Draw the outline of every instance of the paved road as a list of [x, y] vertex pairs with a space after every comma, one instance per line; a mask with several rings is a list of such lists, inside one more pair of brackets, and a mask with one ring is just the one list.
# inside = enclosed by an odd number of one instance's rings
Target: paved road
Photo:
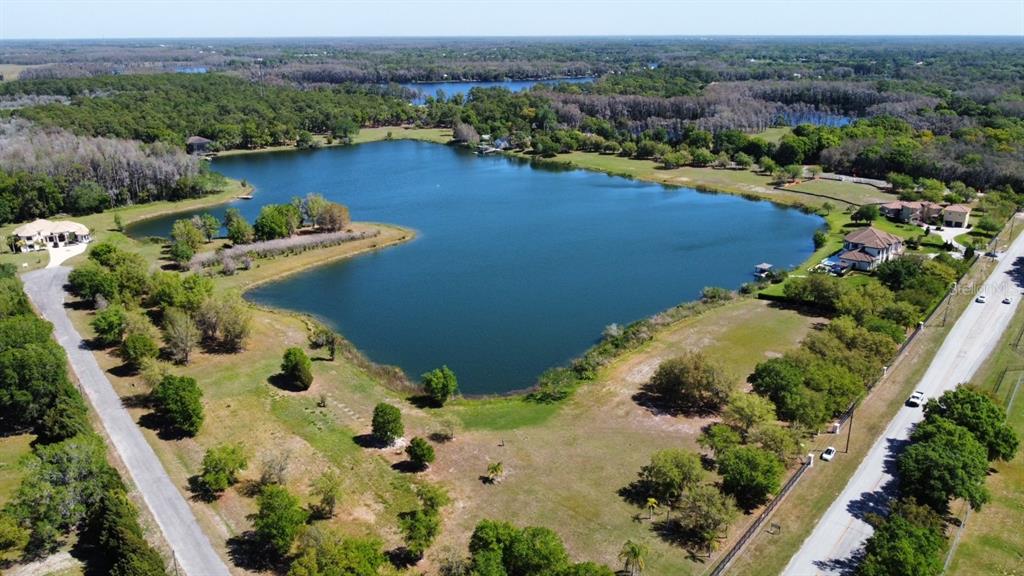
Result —
[[23, 276], [26, 292], [41, 314], [54, 325], [56, 340], [67, 352], [71, 365], [89, 400], [96, 410], [109, 437], [162, 531], [166, 540], [175, 553], [179, 567], [189, 576], [206, 576], [229, 575], [229, 570], [217, 554], [197, 522], [184, 498], [171, 481], [154, 452], [122, 404], [120, 399], [72, 324], [63, 306], [65, 295], [63, 287], [70, 271], [66, 266], [33, 271]]
[[[898, 412], [863, 460], [839, 497], [835, 500], [783, 572], [787, 576], [850, 573], [855, 565], [855, 556], [873, 531], [864, 520], [866, 512], [882, 512], [896, 488], [892, 474], [896, 454], [905, 446], [912, 427], [923, 418], [923, 410], [904, 406]], [[1024, 235], [1020, 235], [1000, 258], [1000, 262], [979, 291], [989, 299], [986, 304], [972, 302], [952, 328], [917, 387], [930, 399], [969, 380], [989, 354], [998, 344], [1022, 296], [1020, 272], [1018, 259], [1024, 258]], [[1005, 296], [1011, 296], [1012, 305], [1000, 303]], [[799, 497], [799, 492], [789, 497]]]

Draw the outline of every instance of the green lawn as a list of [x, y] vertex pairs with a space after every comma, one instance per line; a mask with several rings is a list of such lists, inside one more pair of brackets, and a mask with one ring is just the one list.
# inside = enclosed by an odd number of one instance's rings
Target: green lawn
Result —
[[776, 127], [770, 128], [758, 133], [750, 134], [753, 136], [761, 138], [769, 142], [777, 143], [785, 136], [792, 133], [792, 127], [785, 126], [781, 127]]
[[31, 452], [30, 444], [34, 436], [27, 434], [8, 436], [0, 438], [0, 508], [8, 501], [20, 484], [25, 472], [20, 465], [20, 460]]
[[882, 191], [872, 186], [861, 184], [832, 180], [818, 179], [805, 181], [789, 188], [791, 190], [831, 196], [848, 203], [858, 205], [889, 202], [897, 198], [893, 195]]

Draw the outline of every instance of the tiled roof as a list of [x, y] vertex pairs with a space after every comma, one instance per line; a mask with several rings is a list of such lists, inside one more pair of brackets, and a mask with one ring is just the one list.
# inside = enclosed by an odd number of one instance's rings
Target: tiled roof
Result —
[[842, 260], [845, 260], [867, 262], [873, 262], [874, 258], [870, 255], [860, 250], [851, 250], [843, 253], [838, 257]]
[[70, 221], [51, 221], [43, 219], [39, 219], [18, 227], [13, 232], [13, 234], [20, 237], [34, 237], [38, 235], [44, 236], [56, 233], [74, 233], [78, 235], [85, 235], [89, 233], [89, 229], [85, 226], [79, 223]]
[[845, 238], [846, 241], [851, 243], [878, 249], [883, 249], [898, 243], [902, 243], [902, 238], [871, 226], [848, 234]]

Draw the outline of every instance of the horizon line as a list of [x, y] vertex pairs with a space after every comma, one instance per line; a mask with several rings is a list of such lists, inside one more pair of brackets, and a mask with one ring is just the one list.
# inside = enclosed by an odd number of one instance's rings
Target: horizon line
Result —
[[0, 38], [0, 44], [7, 43], [45, 41], [116, 41], [163, 40], [358, 40], [379, 39], [402, 40], [461, 39], [470, 40], [493, 39], [588, 39], [705, 39], [836, 39], [881, 38], [904, 39], [937, 38], [990, 38], [1016, 39], [1024, 43], [1024, 34], [994, 34], [972, 33], [959, 34], [941, 33], [874, 34], [870, 33], [856, 34], [743, 34], [712, 33], [710, 34], [680, 34], [676, 35], [656, 34], [568, 34], [562, 35], [540, 34], [452, 35], [358, 35], [330, 36], [319, 35], [303, 36], [131, 36], [107, 37], [50, 37]]

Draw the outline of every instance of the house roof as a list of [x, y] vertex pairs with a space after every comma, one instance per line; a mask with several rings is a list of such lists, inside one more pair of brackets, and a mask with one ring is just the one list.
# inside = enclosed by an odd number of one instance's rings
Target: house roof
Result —
[[203, 144], [210, 143], [213, 141], [199, 136], [190, 136], [186, 141], [187, 144]]
[[970, 207], [965, 205], [959, 204], [954, 204], [944, 208], [943, 212], [969, 213], [970, 213], [971, 209]]
[[902, 238], [879, 229], [872, 226], [850, 233], [844, 238], [847, 242], [873, 248], [883, 249], [898, 243], [902, 243]]
[[873, 262], [874, 258], [861, 250], [850, 250], [840, 254], [839, 258], [842, 260], [869, 262]]
[[22, 237], [34, 237], [40, 235], [48, 235], [56, 233], [74, 233], [78, 235], [84, 235], [89, 233], [89, 229], [85, 226], [79, 223], [71, 221], [51, 221], [43, 219], [38, 219], [34, 221], [15, 228], [12, 234]]
[[881, 208], [887, 209], [891, 210], [902, 209], [905, 203], [906, 202], [897, 200], [887, 203], [881, 205]]

